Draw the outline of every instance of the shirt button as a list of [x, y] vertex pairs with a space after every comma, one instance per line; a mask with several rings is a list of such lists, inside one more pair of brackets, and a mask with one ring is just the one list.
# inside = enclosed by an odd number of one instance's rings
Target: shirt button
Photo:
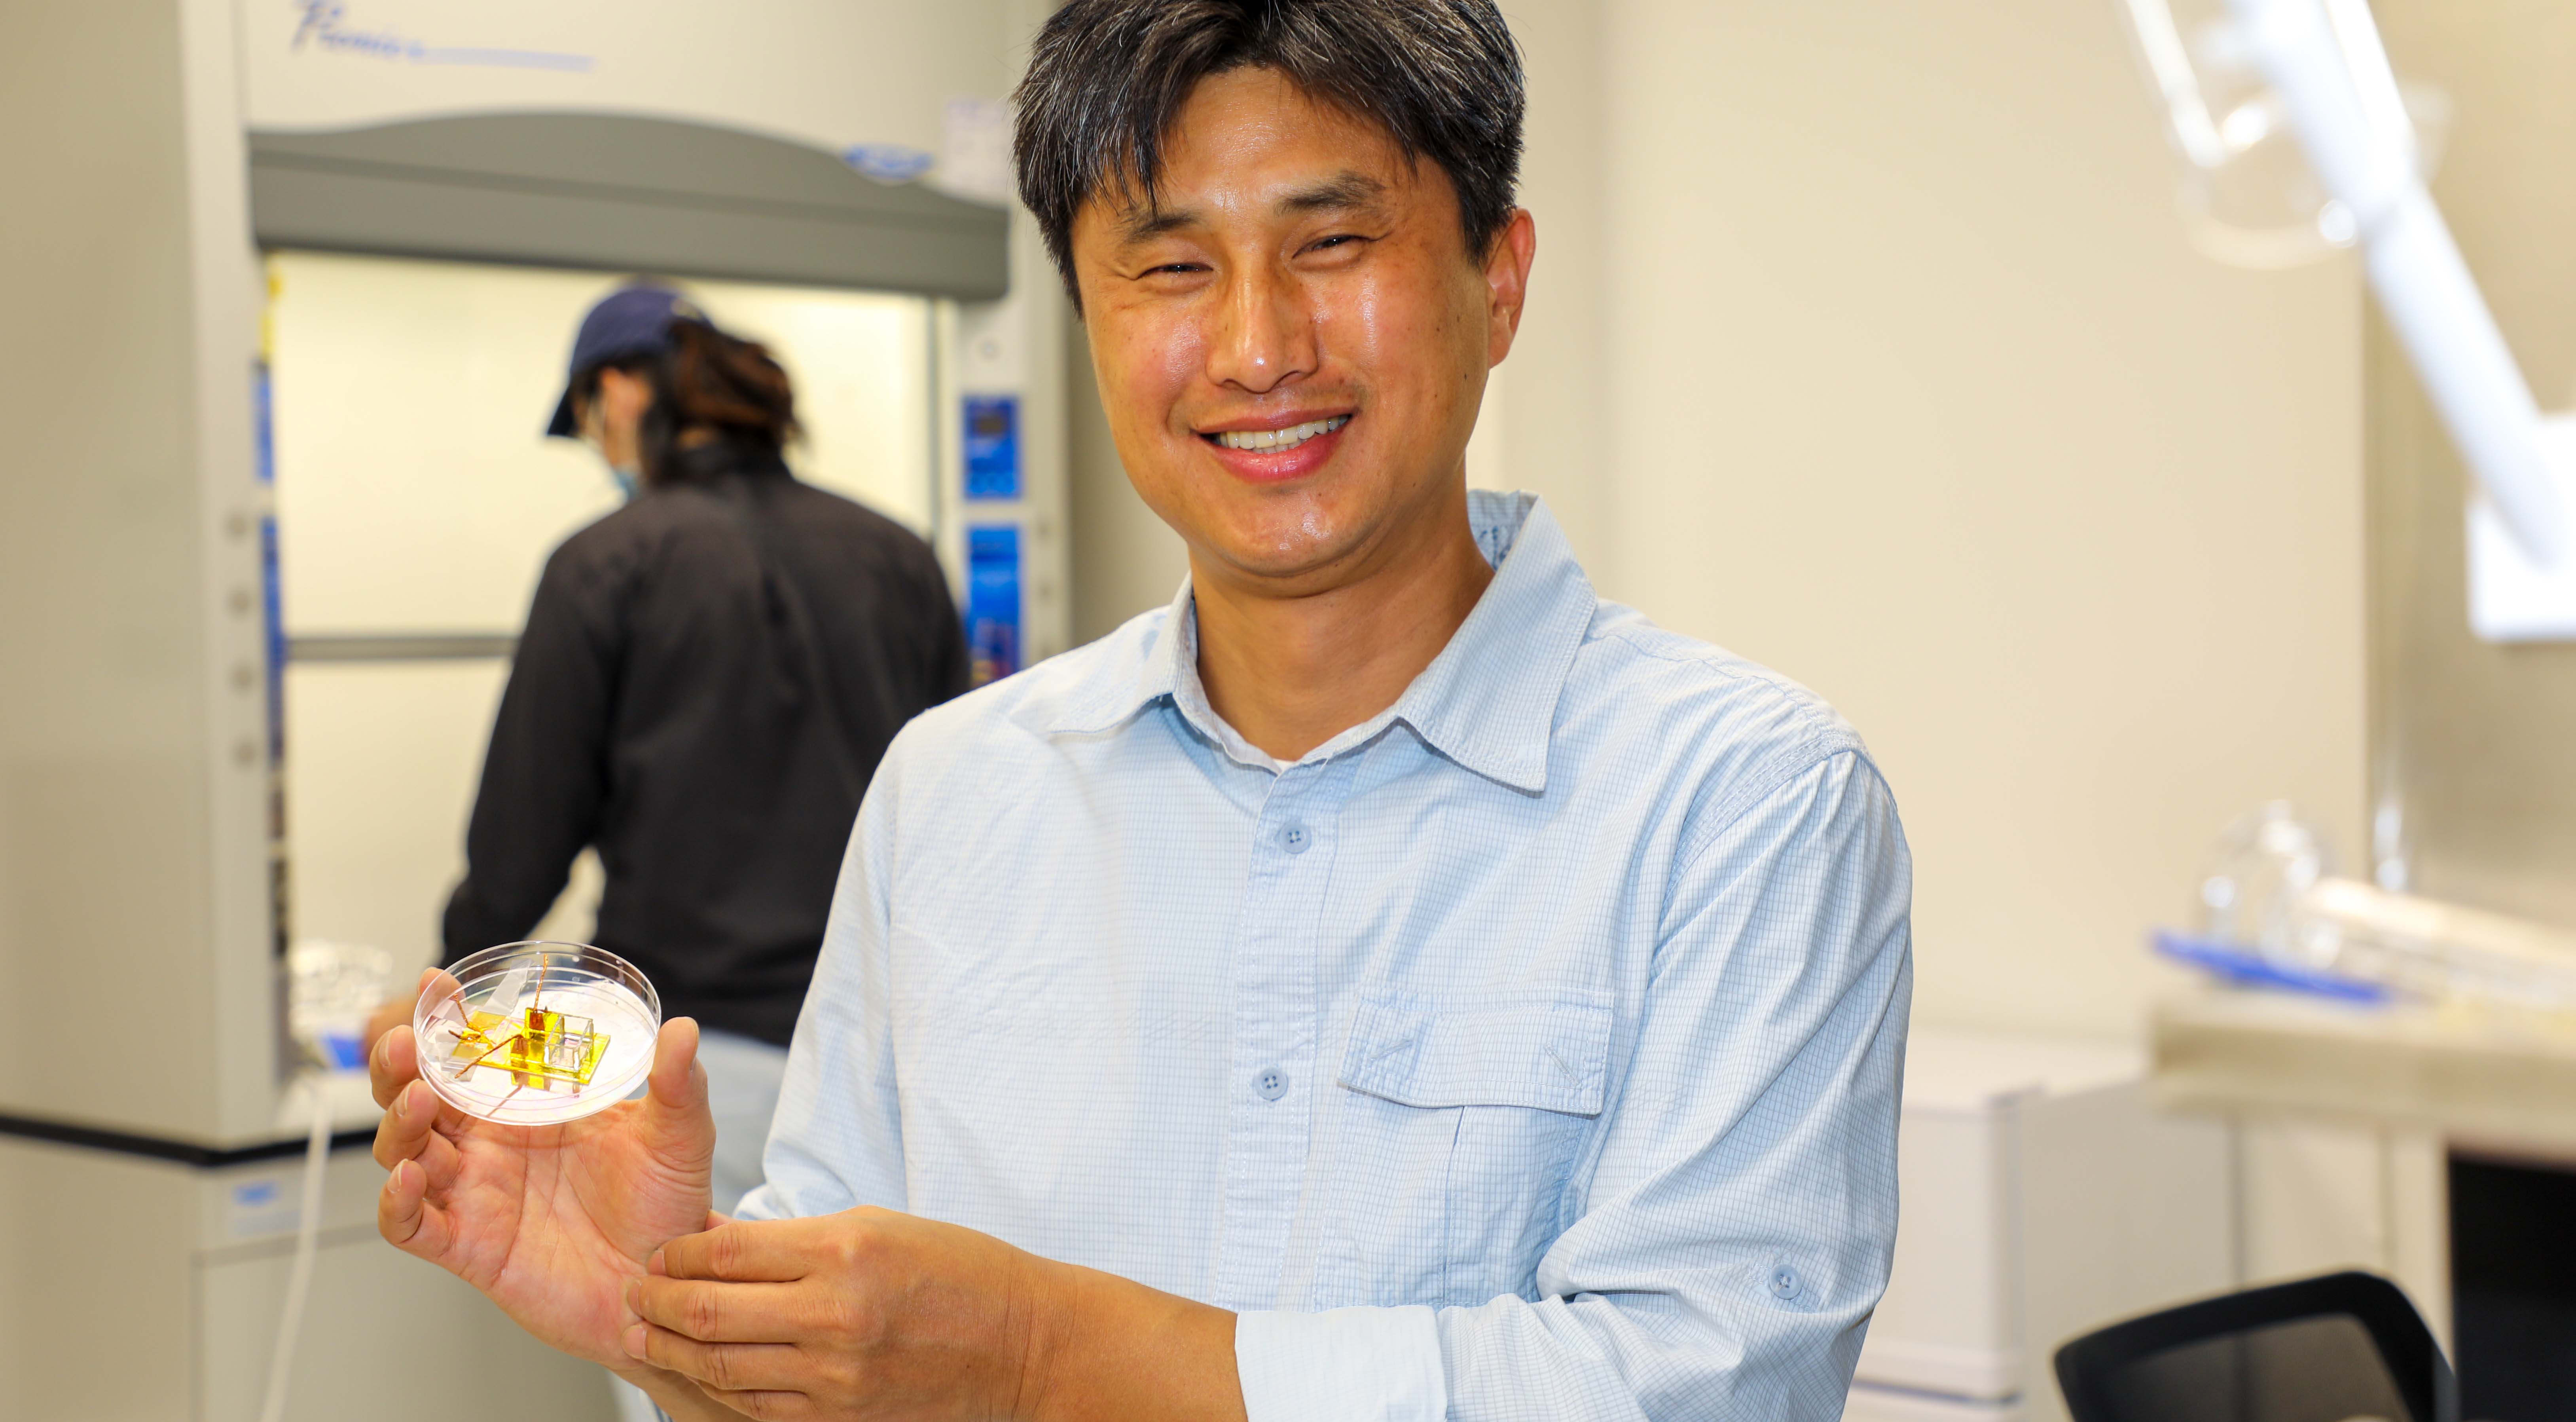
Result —
[[1799, 1289], [1799, 1280], [1794, 1271], [1786, 1267], [1782, 1267], [1774, 1271], [1769, 1282], [1771, 1291], [1779, 1298], [1785, 1300], [1795, 1297]]
[[1255, 1079], [1254, 1085], [1257, 1094], [1266, 1101], [1276, 1101], [1284, 1095], [1288, 1087], [1288, 1078], [1283, 1071], [1273, 1068], [1261, 1072]]
[[1302, 854], [1310, 845], [1311, 837], [1306, 828], [1301, 825], [1290, 825], [1282, 832], [1281, 841], [1285, 848], [1292, 854]]

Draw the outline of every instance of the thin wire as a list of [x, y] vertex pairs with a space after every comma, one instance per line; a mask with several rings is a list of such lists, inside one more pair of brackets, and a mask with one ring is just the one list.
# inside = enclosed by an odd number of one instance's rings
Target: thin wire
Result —
[[450, 1074], [455, 1078], [460, 1078], [467, 1072], [483, 1064], [493, 1055], [505, 1047], [519, 1040], [522, 1034], [520, 1030], [515, 1029], [509, 1033], [495, 1040], [486, 1051]]

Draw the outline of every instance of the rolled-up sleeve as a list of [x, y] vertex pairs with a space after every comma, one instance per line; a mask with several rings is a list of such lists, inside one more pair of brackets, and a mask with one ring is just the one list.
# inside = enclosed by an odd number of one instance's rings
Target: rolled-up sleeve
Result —
[[1505, 1297], [1473, 1307], [1349, 1309], [1314, 1315], [1243, 1314], [1235, 1343], [1251, 1422], [1328, 1417], [1399, 1422], [1735, 1417], [1823, 1421], [1840, 1416], [1866, 1325], [1887, 1281], [1896, 1217], [1895, 1151], [1905, 1026], [1910, 1000], [1910, 862], [1891, 795], [1866, 756], [1846, 749], [1798, 769], [1739, 809], [1720, 805], [1677, 858], [1636, 1043], [1566, 1228], [1539, 1261], [1534, 1298]]

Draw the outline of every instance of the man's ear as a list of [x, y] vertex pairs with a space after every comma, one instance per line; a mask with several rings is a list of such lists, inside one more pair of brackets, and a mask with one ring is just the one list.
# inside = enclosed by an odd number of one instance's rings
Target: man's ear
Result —
[[1482, 267], [1489, 294], [1489, 366], [1501, 364], [1510, 351], [1526, 299], [1528, 281], [1535, 254], [1536, 238], [1534, 219], [1528, 209], [1516, 208], [1491, 244]]

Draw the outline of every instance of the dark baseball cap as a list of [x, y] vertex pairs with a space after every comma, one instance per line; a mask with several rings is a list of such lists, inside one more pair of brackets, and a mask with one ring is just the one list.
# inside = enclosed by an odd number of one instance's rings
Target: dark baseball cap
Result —
[[574, 386], [584, 372], [614, 361], [657, 354], [668, 348], [670, 327], [675, 320], [706, 320], [702, 313], [675, 289], [648, 283], [626, 285], [597, 302], [583, 318], [571, 352], [564, 389], [546, 433], [552, 437], [575, 437], [578, 429], [573, 403]]

